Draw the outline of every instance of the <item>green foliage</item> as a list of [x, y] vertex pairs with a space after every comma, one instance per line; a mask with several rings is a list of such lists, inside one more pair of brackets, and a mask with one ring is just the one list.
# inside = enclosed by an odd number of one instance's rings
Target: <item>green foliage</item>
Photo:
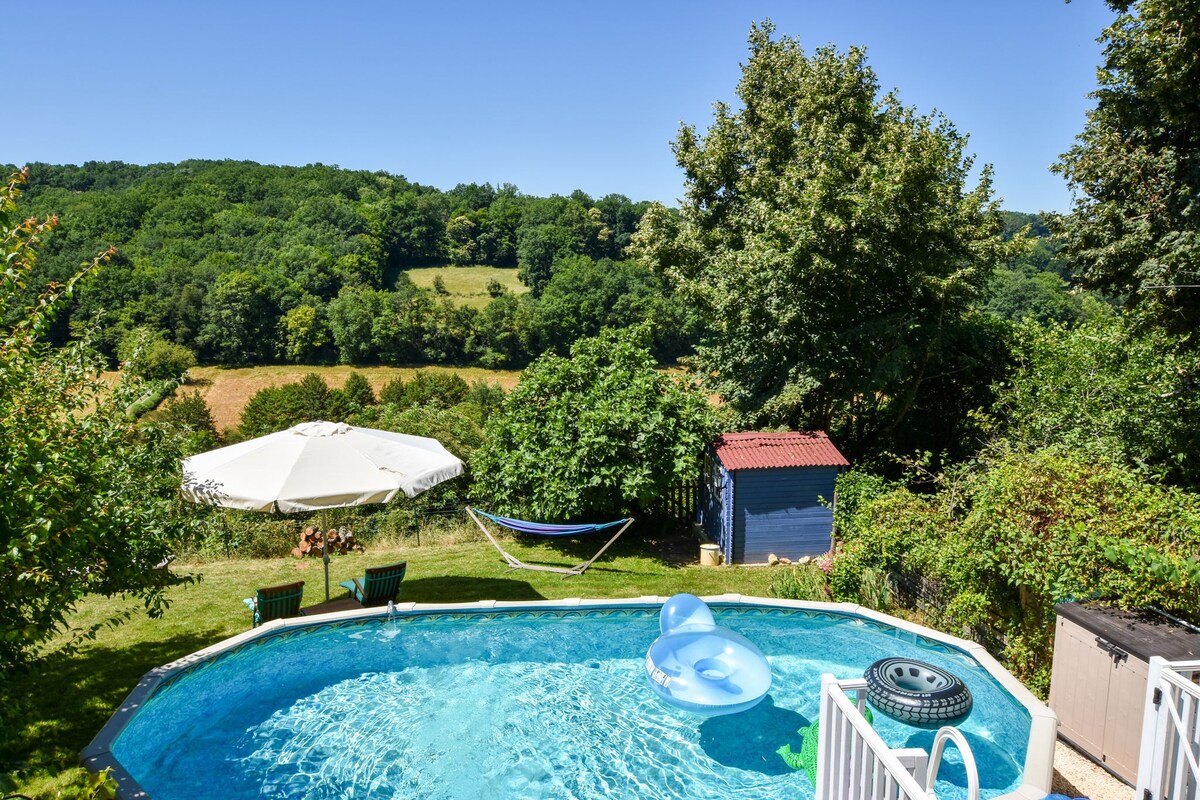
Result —
[[196, 343], [209, 358], [223, 364], [242, 365], [268, 362], [274, 356], [275, 346], [276, 309], [267, 287], [257, 275], [244, 271], [223, 273], [215, 282], [205, 301], [202, 325], [196, 337]]
[[476, 380], [471, 383], [467, 393], [463, 400], [462, 405], [469, 406], [475, 409], [479, 419], [485, 422], [496, 412], [502, 409], [506, 393], [502, 385], [484, 380]]
[[287, 311], [280, 320], [280, 338], [286, 360], [295, 363], [309, 363], [319, 358], [330, 341], [330, 333], [320, 312], [314, 305], [302, 304]]
[[1200, 550], [1200, 498], [1175, 488], [1152, 484], [1134, 469], [1062, 449], [1046, 448], [1034, 452], [998, 451], [970, 468], [939, 475], [933, 493], [917, 494], [899, 485], [886, 485], [849, 473], [839, 485], [839, 533], [845, 537], [844, 551], [834, 562], [831, 584], [836, 599], [868, 601], [863, 579], [872, 570], [899, 576], [916, 587], [916, 602], [930, 623], [959, 635], [971, 635], [996, 648], [1001, 659], [1030, 687], [1043, 693], [1048, 686], [1055, 603], [1091, 596], [1128, 607], [1150, 604], [1184, 616], [1193, 614], [1200, 576], [1195, 556]]
[[868, 567], [860, 572], [858, 593], [862, 606], [879, 611], [887, 611], [892, 605], [891, 589], [889, 583], [887, 572]]
[[352, 371], [348, 376], [342, 389], [347, 401], [354, 410], [358, 411], [370, 406], [375, 405], [378, 401], [368, 380], [360, 372]]
[[184, 436], [183, 455], [190, 455], [216, 448], [222, 443], [210, 407], [197, 390], [170, 397], [155, 417], [155, 421], [165, 427], [181, 432]]
[[972, 161], [965, 153], [966, 141], [943, 116], [920, 116], [891, 93], [884, 96], [862, 50], [822, 47], [808, 57], [794, 38], [772, 39], [772, 25], [752, 25], [735, 106], [718, 103], [715, 120], [703, 136], [685, 125], [673, 145], [688, 191], [679, 217], [659, 206], [648, 209], [633, 243], [641, 262], [663, 273], [706, 317], [713, 330], [698, 348], [695, 362], [708, 385], [742, 415], [746, 424], [829, 429], [850, 452], [883, 447], [894, 430], [928, 424], [952, 410], [960, 420], [971, 406], [937, 407], [947, 389], [979, 384], [961, 376], [966, 369], [987, 372], [991, 346], [973, 333], [973, 309], [984, 297], [991, 274], [1018, 246], [1000, 241], [1001, 221], [991, 197], [991, 172], [986, 166], [975, 189], [965, 188]]
[[1086, 319], [1097, 314], [1108, 313], [1108, 308], [1089, 294], [1068, 294], [1069, 284], [1056, 273], [1017, 269], [1000, 269], [994, 274], [986, 307], [989, 312], [1008, 320], [1031, 319], [1043, 324], [1054, 322], [1068, 323]]
[[1200, 194], [1200, 104], [1195, 103], [1195, 87], [1200, 84], [1200, 28], [1196, 24], [1196, 6], [1192, 0], [1110, 0], [1119, 15], [1103, 33], [1104, 62], [1098, 72], [1099, 89], [1092, 95], [1096, 102], [1074, 147], [1061, 157], [1054, 170], [1065, 176], [1077, 196], [1071, 215], [1051, 218], [1052, 227], [1066, 242], [1065, 254], [1087, 285], [1105, 291], [1156, 324], [1184, 333], [1193, 331], [1200, 320], [1200, 295], [1194, 289], [1200, 257], [1200, 216], [1196, 212], [1196, 199]]
[[1200, 416], [1200, 394], [1194, 380], [1200, 365], [1184, 341], [1155, 330], [1141, 333], [1121, 318], [1103, 316], [1071, 329], [1056, 325], [1043, 328], [1033, 324], [1018, 325], [1015, 343], [1016, 369], [1000, 391], [991, 414], [994, 429], [1012, 446], [1030, 449], [1061, 446], [1083, 456], [1139, 466], [1159, 476], [1193, 486], [1200, 485], [1200, 465], [1196, 458], [1200, 443], [1196, 421]]
[[179, 382], [174, 380], [170, 380], [144, 385], [142, 394], [127, 406], [125, 410], [126, 416], [132, 420], [136, 420], [157, 407], [178, 388]]
[[493, 511], [547, 521], [605, 516], [644, 506], [661, 497], [675, 481], [694, 476], [702, 447], [715, 433], [714, 415], [703, 392], [657, 371], [646, 346], [645, 331], [630, 330], [577, 341], [568, 358], [547, 354], [525, 370], [517, 387], [506, 397], [502, 411], [488, 422], [488, 441], [474, 453], [472, 496]]
[[1200, 622], [1200, 610], [1195, 609], [1195, 598], [1200, 597], [1200, 557], [1177, 550], [1164, 551], [1152, 545], [1136, 545], [1126, 542], [1119, 542], [1105, 548], [1104, 556], [1113, 564], [1128, 571], [1131, 577], [1129, 584], [1129, 604], [1135, 606], [1149, 606], [1172, 609]]
[[[85, 265], [63, 286], [50, 288], [4, 332], [0, 356], [0, 522], [0, 679], [5, 677], [66, 630], [70, 614], [87, 594], [124, 595], [140, 600], [152, 616], [160, 615], [167, 606], [167, 588], [181, 581], [165, 568], [155, 568], [189, 529], [188, 519], [172, 513], [179, 480], [178, 443], [154, 427], [140, 429], [126, 418], [125, 407], [145, 389], [131, 376], [112, 387], [99, 378], [103, 360], [83, 342], [60, 348], [49, 348], [42, 338], [84, 277], [102, 267], [106, 254]], [[0, 191], [0, 240], [5, 266], [0, 278], [0, 307], [10, 307], [30, 278], [36, 256], [56, 220], [41, 223], [18, 212], [16, 201], [25, 176], [17, 174]], [[68, 643], [94, 635], [104, 622], [74, 632]]]
[[536, 305], [536, 336], [539, 350], [565, 354], [578, 338], [597, 335], [603, 327], [618, 329], [648, 323], [652, 332], [652, 350], [659, 361], [669, 361], [689, 352], [699, 337], [701, 326], [699, 319], [683, 302], [669, 291], [662, 279], [642, 266], [631, 262], [595, 261], [585, 256], [568, 256], [559, 260]]
[[308, 373], [299, 382], [264, 388], [255, 393], [243, 408], [238, 431], [242, 438], [247, 439], [286, 429], [303, 422], [320, 420], [343, 421], [332, 417], [344, 417], [353, 412], [342, 391], [332, 398], [339, 401], [336, 407], [331, 403], [331, 391], [321, 376], [316, 373]]
[[787, 567], [773, 580], [768, 590], [768, 596], [781, 599], [808, 601], [827, 601], [829, 597], [829, 589], [825, 574], [814, 565]]
[[[459, 314], [432, 290], [417, 290], [403, 277], [407, 268], [445, 263], [446, 258], [500, 268], [517, 267], [519, 242], [524, 244], [524, 260], [549, 276], [559, 255], [581, 254], [594, 259], [618, 259], [646, 205], [614, 194], [596, 202], [583, 193], [545, 198], [521, 195], [515, 187], [470, 184], [445, 192], [411, 183], [400, 176], [322, 166], [278, 167], [242, 162], [192, 161], [148, 166], [93, 162], [80, 167], [34, 164], [30, 196], [35, 213], [60, 213], [64, 230], [48, 248], [35, 276], [36, 285], [69, 279], [81, 259], [112, 242], [122, 246], [105, 271], [82, 288], [55, 335], [57, 344], [77, 324], [100, 318], [100, 340], [109, 356], [125, 332], [145, 325], [166, 340], [191, 348], [204, 360], [228, 364], [258, 364], [281, 358], [294, 363], [319, 363], [338, 358], [345, 363], [420, 363], [468, 360], [490, 354], [471, 345], [479, 335], [475, 316]], [[21, 294], [26, 305], [36, 299], [28, 287]], [[335, 309], [329, 304], [350, 292]], [[528, 362], [525, 351], [513, 364]]]
[[122, 368], [134, 376], [151, 381], [178, 381], [184, 378], [188, 370], [197, 363], [195, 354], [188, 348], [175, 343], [166, 341], [147, 328], [139, 328], [129, 333], [118, 347], [118, 355], [122, 362]]
[[385, 384], [380, 393], [380, 402], [401, 409], [422, 405], [430, 405], [442, 408], [447, 408], [457, 405], [465, 400], [470, 390], [466, 381], [455, 372], [432, 372], [417, 370], [407, 382], [398, 376]]
[[404, 396], [405, 382], [402, 376], [398, 375], [383, 385], [379, 393], [379, 403], [385, 405], [393, 405], [397, 406], [401, 405]]

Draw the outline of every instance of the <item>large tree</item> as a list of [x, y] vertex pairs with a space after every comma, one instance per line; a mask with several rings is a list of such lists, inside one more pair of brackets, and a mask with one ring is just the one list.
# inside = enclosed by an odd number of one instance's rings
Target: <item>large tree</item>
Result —
[[1053, 227], [1066, 241], [1065, 252], [1086, 284], [1123, 298], [1127, 306], [1138, 310], [1150, 320], [1181, 332], [1193, 330], [1200, 316], [1200, 218], [1200, 104], [1196, 101], [1200, 80], [1200, 9], [1194, 0], [1109, 0], [1109, 4], [1119, 15], [1099, 39], [1106, 44], [1094, 106], [1074, 147], [1062, 156], [1055, 169], [1066, 177], [1077, 195], [1071, 215], [1053, 218]]
[[826, 427], [863, 442], [909, 421], [931, 391], [946, 392], [946, 375], [974, 368], [956, 346], [977, 339], [962, 330], [972, 324], [971, 307], [983, 296], [992, 270], [1003, 255], [1000, 220], [991, 196], [990, 169], [985, 167], [974, 190], [964, 187], [973, 162], [964, 152], [966, 141], [942, 115], [920, 116], [891, 93], [883, 95], [861, 48], [842, 53], [827, 45], [808, 57], [794, 38], [774, 38], [770, 22], [750, 28], [750, 56], [742, 68], [737, 108], [718, 102], [714, 122], [704, 136], [684, 125], [673, 147], [685, 174], [687, 195], [678, 216], [659, 206], [649, 209], [635, 237], [635, 251], [644, 262], [662, 271], [705, 310], [713, 333], [698, 350], [696, 362], [709, 385], [744, 416], [744, 423]]

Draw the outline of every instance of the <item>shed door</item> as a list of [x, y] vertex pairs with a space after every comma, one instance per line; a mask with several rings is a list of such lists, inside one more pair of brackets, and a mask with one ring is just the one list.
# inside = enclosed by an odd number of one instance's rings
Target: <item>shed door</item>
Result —
[[1050, 704], [1058, 716], [1061, 733], [1083, 750], [1097, 757], [1102, 755], [1108, 703], [1108, 687], [1111, 662], [1108, 655], [1096, 649], [1095, 636], [1070, 620], [1058, 617], [1054, 646]]
[[1131, 783], [1136, 780], [1148, 669], [1146, 663], [1128, 655], [1116, 658], [1100, 646], [1097, 635], [1060, 616], [1056, 628], [1050, 704], [1059, 717], [1061, 734], [1078, 747], [1102, 762], [1118, 776]]
[[1107, 766], [1128, 782], [1136, 782], [1148, 672], [1148, 664], [1129, 656], [1112, 662], [1108, 691], [1107, 707], [1108, 711], [1103, 743], [1103, 758]]

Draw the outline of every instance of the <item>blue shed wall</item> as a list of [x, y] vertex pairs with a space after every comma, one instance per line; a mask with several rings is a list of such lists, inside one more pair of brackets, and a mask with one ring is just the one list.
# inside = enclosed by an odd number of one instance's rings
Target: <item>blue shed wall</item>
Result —
[[832, 467], [737, 470], [731, 473], [733, 479], [726, 482], [732, 489], [732, 552], [726, 555], [730, 563], [765, 563], [771, 554], [792, 559], [823, 554], [830, 549], [833, 523], [832, 510], [822, 505], [818, 498], [832, 504], [838, 468]]
[[726, 563], [731, 563], [733, 555], [733, 481], [730, 474], [716, 457], [714, 452], [707, 448], [699, 486], [699, 495], [697, 505], [697, 517], [706, 538], [710, 541], [719, 544]]

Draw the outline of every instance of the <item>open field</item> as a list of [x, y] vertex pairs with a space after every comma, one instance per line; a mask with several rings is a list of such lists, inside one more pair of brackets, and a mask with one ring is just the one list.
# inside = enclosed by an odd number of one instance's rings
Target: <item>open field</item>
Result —
[[406, 367], [374, 367], [273, 365], [241, 368], [196, 367], [189, 370], [189, 382], [181, 391], [199, 391], [211, 408], [218, 430], [236, 426], [239, 422], [241, 410], [252, 396], [263, 388], [297, 382], [307, 374], [314, 372], [322, 376], [331, 388], [340, 388], [352, 371], [360, 372], [371, 384], [376, 393], [388, 382], [399, 375], [408, 381], [418, 369], [429, 372], [456, 372], [468, 382], [482, 380], [501, 384], [507, 390], [516, 385], [520, 373], [516, 371], [490, 370], [474, 367], [444, 367], [440, 366]]
[[483, 266], [452, 266], [408, 269], [405, 274], [418, 286], [425, 288], [432, 288], [435, 278], [440, 275], [451, 299], [461, 305], [482, 309], [492, 300], [486, 289], [489, 280], [497, 280], [509, 293], [520, 294], [527, 292], [528, 288], [520, 282], [517, 276], [517, 270]]
[[[319, 559], [299, 561], [287, 557], [263, 560], [238, 559], [174, 564], [176, 573], [203, 575], [201, 582], [174, 590], [174, 601], [164, 617], [153, 621], [140, 614], [136, 604], [117, 598], [92, 598], [83, 604], [72, 623], [80, 627], [100, 622], [128, 609], [135, 613], [130, 623], [103, 631], [74, 655], [53, 655], [28, 674], [18, 676], [11, 687], [13, 695], [30, 703], [18, 724], [0, 732], [0, 790], [6, 771], [16, 776], [15, 790], [31, 797], [54, 797], [59, 790], [82, 779], [77, 756], [146, 671], [250, 628], [249, 613], [241, 602], [259, 587], [305, 579], [305, 607], [323, 601], [323, 571]], [[366, 553], [335, 557], [330, 565], [334, 597], [344, 596], [336, 582], [362, 576], [364, 568], [405, 559], [409, 565], [400, 600], [418, 602], [584, 598], [634, 598], [646, 595], [670, 595], [684, 591], [706, 596], [728, 592], [765, 596], [780, 568], [698, 567], [696, 542], [685, 534], [661, 534], [635, 526], [584, 575], [563, 580], [558, 574], [531, 571], [509, 572], [494, 549], [478, 533], [462, 527], [443, 534], [424, 532], [419, 546], [412, 542], [369, 547]], [[510, 542], [505, 545], [518, 557], [535, 562], [573, 564], [592, 556], [600, 542], [586, 537], [580, 541], [532, 547]]]

